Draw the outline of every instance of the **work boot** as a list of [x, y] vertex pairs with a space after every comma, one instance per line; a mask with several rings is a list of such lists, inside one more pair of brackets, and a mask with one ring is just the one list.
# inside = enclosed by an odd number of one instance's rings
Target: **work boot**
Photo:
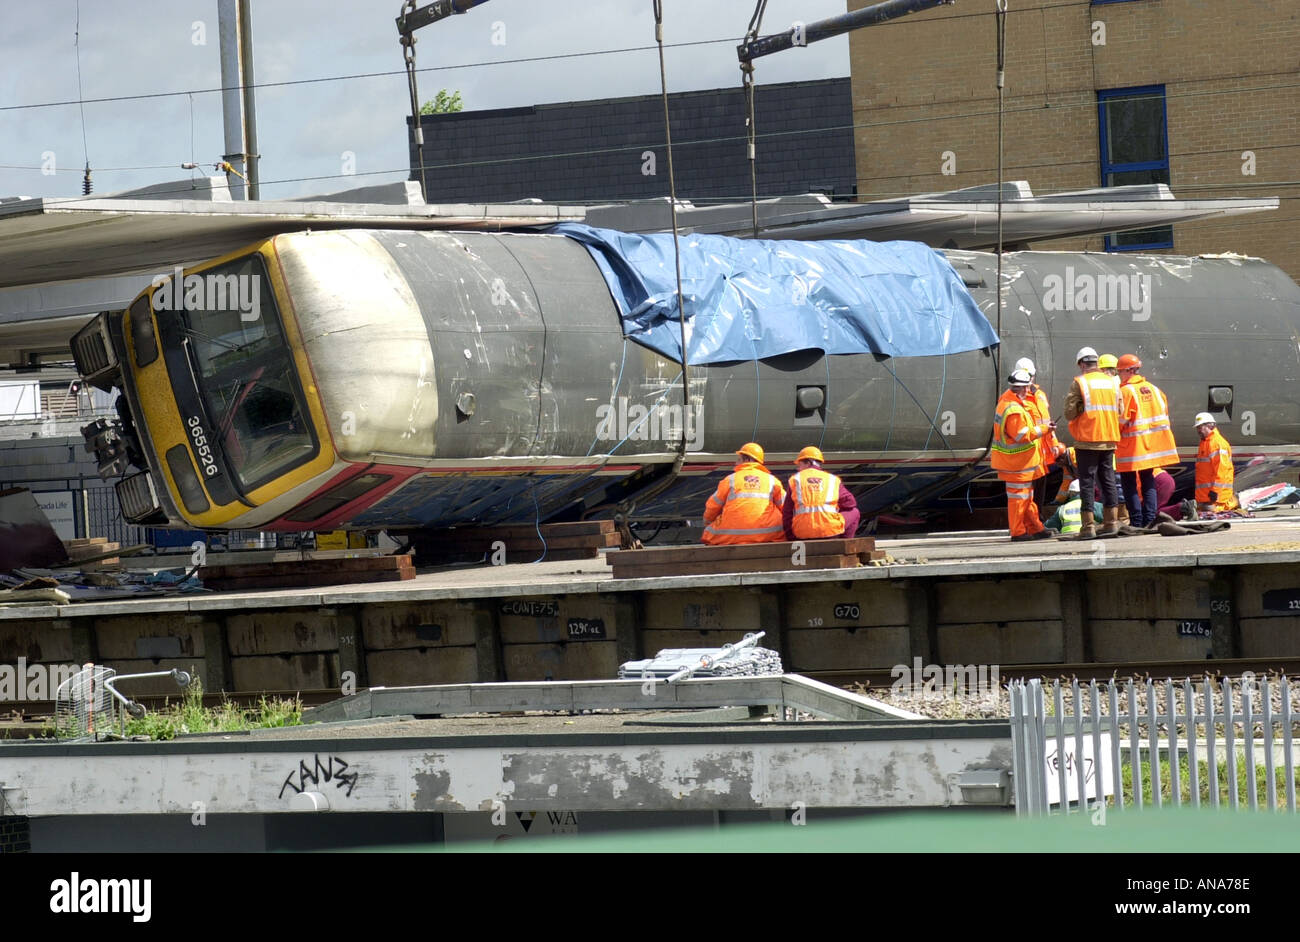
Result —
[[1060, 533], [1056, 530], [1051, 528], [1045, 528], [1033, 534], [1030, 538], [1035, 540], [1046, 539], [1057, 537]]
[[1103, 514], [1103, 524], [1101, 529], [1097, 533], [1097, 538], [1105, 538], [1117, 536], [1119, 532], [1118, 519], [1118, 507], [1105, 507]]
[[1131, 521], [1127, 504], [1121, 503], [1117, 509], [1118, 514], [1117, 521], [1118, 525], [1122, 528], [1130, 525]]
[[1080, 529], [1074, 538], [1082, 541], [1087, 540], [1091, 540], [1095, 538], [1095, 530], [1094, 515], [1090, 510], [1083, 514], [1083, 518]]

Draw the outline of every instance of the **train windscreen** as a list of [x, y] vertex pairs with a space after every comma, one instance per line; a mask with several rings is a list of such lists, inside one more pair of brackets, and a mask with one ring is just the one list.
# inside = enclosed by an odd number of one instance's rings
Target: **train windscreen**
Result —
[[196, 378], [210, 424], [209, 438], [223, 450], [229, 467], [246, 494], [312, 457], [316, 447], [304, 409], [290, 349], [285, 339], [261, 257], [253, 255], [203, 273], [203, 299], [188, 295], [185, 304], [186, 335], [193, 357]]

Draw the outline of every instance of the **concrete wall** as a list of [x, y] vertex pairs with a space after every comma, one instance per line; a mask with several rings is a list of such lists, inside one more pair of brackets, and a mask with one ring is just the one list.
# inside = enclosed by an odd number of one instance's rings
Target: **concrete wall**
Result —
[[[953, 577], [836, 581], [808, 584], [532, 596], [527, 598], [392, 602], [350, 606], [183, 612], [0, 621], [0, 664], [105, 664], [125, 673], [181, 668], [196, 673], [206, 689], [244, 692], [318, 690], [460, 682], [596, 679], [616, 677], [618, 664], [671, 647], [718, 647], [754, 630], [767, 632], [762, 643], [781, 652], [786, 669], [799, 672], [888, 670], [920, 656], [925, 664], [1032, 664], [1300, 657], [1300, 572], [1287, 565], [1252, 565], [1209, 569], [1088, 569], [1025, 578]], [[142, 693], [171, 693], [176, 687], [166, 678], [132, 687]]]

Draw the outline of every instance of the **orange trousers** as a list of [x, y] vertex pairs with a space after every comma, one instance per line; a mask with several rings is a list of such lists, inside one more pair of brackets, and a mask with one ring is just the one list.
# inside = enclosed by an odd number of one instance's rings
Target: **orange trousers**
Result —
[[1006, 481], [1009, 529], [1012, 537], [1034, 534], [1044, 529], [1039, 517], [1038, 508], [1034, 500], [1033, 489], [1034, 481], [1017, 482], [1013, 481]]

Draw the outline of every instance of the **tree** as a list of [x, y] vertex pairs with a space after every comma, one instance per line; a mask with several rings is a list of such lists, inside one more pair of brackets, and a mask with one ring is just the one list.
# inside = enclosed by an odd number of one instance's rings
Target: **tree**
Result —
[[453, 113], [462, 111], [464, 106], [462, 101], [460, 92], [456, 91], [449, 96], [446, 89], [440, 89], [434, 100], [423, 103], [419, 113], [423, 115]]

